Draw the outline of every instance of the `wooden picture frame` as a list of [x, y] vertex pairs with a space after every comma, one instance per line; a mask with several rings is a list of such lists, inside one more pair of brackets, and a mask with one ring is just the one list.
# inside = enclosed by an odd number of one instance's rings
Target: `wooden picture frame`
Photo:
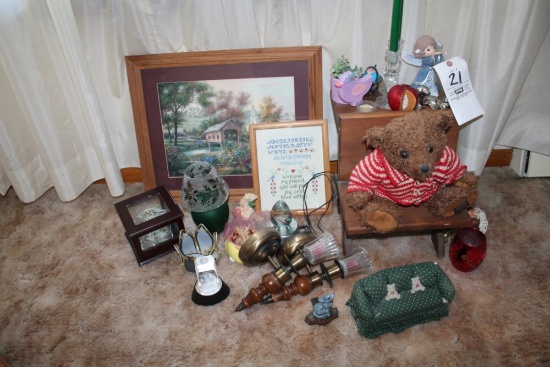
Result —
[[328, 120], [310, 120], [291, 123], [280, 122], [264, 124], [250, 125], [250, 139], [252, 158], [252, 164], [254, 193], [258, 198], [256, 203], [258, 210], [271, 210], [274, 204], [279, 200], [283, 200], [289, 207], [294, 215], [305, 215], [304, 196], [305, 191], [308, 211], [320, 208], [327, 213], [331, 211], [330, 198], [331, 183], [327, 175], [321, 174], [330, 170], [328, 143]]
[[[277, 78], [293, 78], [294, 88], [295, 103], [295, 120], [309, 120], [322, 118], [322, 59], [321, 46], [268, 48], [145, 55], [129, 56], [125, 58], [144, 187], [147, 190], [164, 184], [175, 198], [180, 198], [182, 177], [171, 177], [169, 173], [168, 154], [165, 148], [165, 137], [160, 110], [159, 83], [211, 81], [215, 80]], [[243, 174], [227, 175], [220, 173], [230, 187], [231, 198], [239, 198], [247, 192], [251, 192], [253, 183], [252, 174]], [[245, 159], [241, 166], [251, 171], [250, 158], [245, 152]], [[247, 136], [246, 131], [240, 132]]]

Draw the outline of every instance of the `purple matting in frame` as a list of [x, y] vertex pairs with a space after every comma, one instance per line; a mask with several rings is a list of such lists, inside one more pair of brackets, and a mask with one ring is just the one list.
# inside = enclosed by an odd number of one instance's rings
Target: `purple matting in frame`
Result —
[[[151, 146], [164, 147], [164, 139], [162, 127], [157, 85], [161, 83], [198, 81], [209, 81], [227, 79], [294, 77], [295, 115], [295, 120], [306, 120], [310, 119], [309, 100], [308, 61], [302, 60], [300, 61], [287, 61], [235, 64], [187, 66], [167, 68], [147, 69], [141, 70], [145, 107], [148, 124], [148, 131]], [[155, 170], [156, 185], [164, 185], [171, 190], [181, 190], [181, 177], [169, 177], [165, 149], [152, 149], [151, 153]], [[231, 189], [252, 188], [252, 174], [245, 175], [228, 175], [222, 176]]]

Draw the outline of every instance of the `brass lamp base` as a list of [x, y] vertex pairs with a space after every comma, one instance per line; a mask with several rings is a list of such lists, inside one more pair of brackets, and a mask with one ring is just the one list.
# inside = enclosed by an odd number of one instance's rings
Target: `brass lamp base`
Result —
[[244, 265], [251, 267], [261, 265], [269, 261], [276, 267], [272, 259], [273, 256], [276, 255], [281, 243], [281, 238], [278, 232], [273, 228], [264, 228], [259, 230], [249, 237], [242, 246], [239, 251], [239, 259], [242, 261]]
[[[266, 228], [260, 230], [255, 233], [244, 243], [239, 252], [239, 257], [243, 263], [248, 266], [253, 266], [263, 264], [269, 261], [275, 269], [273, 272], [265, 274], [262, 278], [262, 282], [255, 288], [252, 288], [236, 308], [235, 311], [239, 312], [256, 304], [261, 302], [268, 294], [279, 291], [284, 284], [292, 278], [292, 272], [298, 273], [300, 269], [307, 265], [307, 261], [304, 256], [301, 256], [300, 249], [309, 242], [316, 238], [312, 232], [306, 232], [297, 234], [288, 239], [282, 247], [281, 244], [281, 238], [278, 232], [273, 228]], [[272, 258], [277, 253], [280, 265]], [[298, 254], [291, 256], [296, 252]]]

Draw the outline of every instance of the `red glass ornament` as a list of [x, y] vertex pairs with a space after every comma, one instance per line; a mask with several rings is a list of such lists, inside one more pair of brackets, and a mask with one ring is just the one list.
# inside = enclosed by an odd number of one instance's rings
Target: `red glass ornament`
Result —
[[464, 228], [459, 230], [453, 239], [450, 246], [449, 254], [452, 265], [459, 271], [468, 272], [477, 268], [483, 261], [486, 254], [487, 244], [485, 235], [476, 228]]

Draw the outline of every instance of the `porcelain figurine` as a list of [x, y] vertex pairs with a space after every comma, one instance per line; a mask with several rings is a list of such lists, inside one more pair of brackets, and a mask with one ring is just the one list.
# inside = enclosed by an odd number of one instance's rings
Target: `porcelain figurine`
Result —
[[338, 312], [337, 308], [333, 308], [334, 293], [330, 293], [323, 296], [315, 298], [311, 300], [313, 307], [313, 311], [305, 317], [305, 322], [310, 325], [326, 325], [331, 321], [338, 317]]
[[432, 36], [424, 35], [418, 38], [414, 46], [412, 54], [410, 53], [403, 52], [402, 57], [403, 61], [414, 66], [420, 67], [420, 68], [414, 80], [410, 85], [416, 89], [422, 86], [428, 86], [430, 91], [430, 95], [437, 97], [439, 94], [439, 88], [437, 84], [435, 72], [433, 67], [444, 60], [442, 43], [437, 42]]

